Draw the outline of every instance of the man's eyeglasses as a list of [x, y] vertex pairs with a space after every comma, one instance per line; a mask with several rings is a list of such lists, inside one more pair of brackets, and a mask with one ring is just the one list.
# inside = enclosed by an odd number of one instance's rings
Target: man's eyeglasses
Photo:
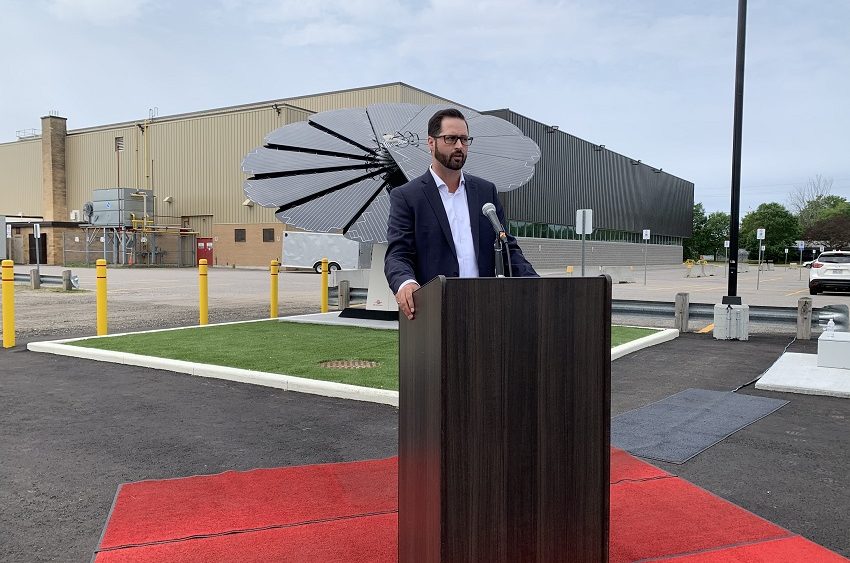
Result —
[[438, 135], [433, 138], [442, 138], [444, 142], [448, 145], [455, 145], [459, 139], [463, 146], [468, 146], [473, 142], [473, 137], [450, 135]]

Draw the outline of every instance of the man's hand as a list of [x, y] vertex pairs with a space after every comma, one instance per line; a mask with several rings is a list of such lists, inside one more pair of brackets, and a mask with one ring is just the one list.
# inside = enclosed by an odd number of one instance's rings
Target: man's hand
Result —
[[410, 321], [414, 318], [414, 302], [412, 293], [420, 287], [418, 283], [412, 282], [414, 283], [409, 283], [400, 288], [396, 296], [396, 300], [401, 311]]

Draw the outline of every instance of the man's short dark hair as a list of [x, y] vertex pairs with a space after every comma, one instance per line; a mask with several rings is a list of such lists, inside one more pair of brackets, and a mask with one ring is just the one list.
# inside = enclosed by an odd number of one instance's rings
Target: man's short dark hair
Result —
[[456, 118], [464, 120], [466, 122], [464, 115], [458, 110], [454, 108], [448, 108], [436, 112], [430, 119], [428, 123], [428, 137], [437, 137], [441, 132], [442, 120], [445, 118]]

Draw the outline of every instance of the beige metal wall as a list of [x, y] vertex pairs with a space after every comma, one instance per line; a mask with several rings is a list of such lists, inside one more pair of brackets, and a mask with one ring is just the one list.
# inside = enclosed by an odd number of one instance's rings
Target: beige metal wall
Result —
[[[307, 118], [310, 112], [282, 106], [279, 113], [272, 107], [196, 115], [192, 117], [171, 119], [166, 118], [136, 125], [68, 134], [68, 177], [69, 209], [78, 209], [91, 198], [94, 189], [116, 186], [120, 166], [120, 187], [153, 188], [156, 198], [157, 213], [165, 223], [179, 224], [182, 216], [213, 215], [216, 222], [250, 223], [274, 221], [274, 211], [257, 206], [243, 207], [244, 196], [241, 189], [245, 176], [241, 171], [241, 161], [250, 150], [262, 144], [265, 136], [277, 127]], [[116, 136], [123, 136], [125, 150], [116, 156], [114, 145]], [[150, 162], [146, 171], [145, 165], [146, 153]], [[172, 198], [170, 203], [163, 202], [167, 198]]]
[[[140, 152], [141, 132], [136, 126], [124, 126], [110, 129], [79, 133], [68, 133], [66, 140], [66, 177], [68, 210], [81, 210], [84, 203], [92, 199], [93, 190], [98, 189], [119, 187], [140, 188], [140, 171], [144, 168]], [[124, 150], [119, 152], [115, 151], [115, 137], [124, 137]]]
[[375, 87], [354, 89], [288, 99], [287, 103], [316, 112], [334, 109], [361, 107], [375, 103], [393, 102], [398, 103], [415, 103], [424, 104], [450, 102], [451, 101], [401, 83], [394, 83]]
[[[288, 123], [305, 120], [314, 112], [386, 102], [439, 103], [447, 100], [400, 83], [361, 88], [155, 119], [148, 122], [126, 123], [68, 132], [66, 146], [67, 210], [82, 210], [83, 204], [91, 200], [95, 189], [118, 187], [151, 188], [156, 196], [156, 213], [163, 223], [182, 225], [188, 217], [192, 226], [208, 235], [212, 227], [205, 225], [209, 216], [214, 224], [263, 224], [276, 222], [273, 209], [243, 206], [244, 196], [242, 186], [246, 176], [241, 172], [241, 162], [247, 153], [261, 144], [268, 133]], [[0, 212], [39, 214], [41, 209], [41, 143], [39, 139], [0, 145]], [[115, 153], [115, 137], [124, 137], [124, 151]], [[146, 153], [150, 164], [145, 167]]]
[[41, 215], [43, 206], [42, 199], [42, 146], [40, 137], [30, 140], [0, 144], [0, 214], [6, 214]]

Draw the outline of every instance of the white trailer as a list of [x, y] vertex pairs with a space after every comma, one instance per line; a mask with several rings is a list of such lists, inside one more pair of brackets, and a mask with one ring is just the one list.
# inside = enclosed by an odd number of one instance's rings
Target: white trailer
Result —
[[343, 269], [349, 270], [358, 268], [360, 252], [360, 243], [346, 238], [341, 234], [288, 231], [284, 233], [282, 254], [283, 258], [282, 263], [283, 267], [308, 268], [320, 274], [322, 258], [328, 258], [328, 271], [335, 271]]

